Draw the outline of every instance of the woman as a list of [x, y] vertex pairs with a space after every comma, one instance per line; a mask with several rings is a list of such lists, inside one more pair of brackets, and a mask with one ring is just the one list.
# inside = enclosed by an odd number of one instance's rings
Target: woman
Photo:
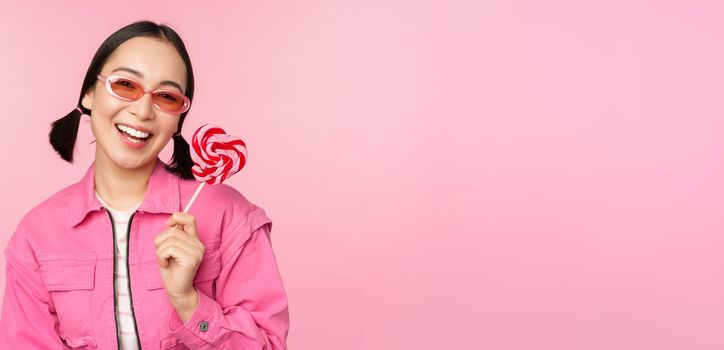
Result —
[[[10, 349], [285, 349], [289, 323], [287, 299], [271, 246], [270, 233], [272, 223], [266, 212], [228, 185], [205, 186], [188, 213], [179, 212], [189, 200], [198, 184], [192, 175], [189, 148], [180, 133], [193, 96], [194, 80], [190, 59], [181, 38], [171, 28], [143, 20], [124, 27], [107, 38], [96, 53], [85, 76], [77, 109], [53, 123], [49, 142], [64, 160], [71, 162], [81, 114], [89, 114], [96, 147], [95, 160], [80, 181], [57, 192], [28, 212], [18, 225], [5, 250], [7, 270], [1, 332]], [[169, 140], [174, 139], [173, 160], [167, 165], [157, 157]]]

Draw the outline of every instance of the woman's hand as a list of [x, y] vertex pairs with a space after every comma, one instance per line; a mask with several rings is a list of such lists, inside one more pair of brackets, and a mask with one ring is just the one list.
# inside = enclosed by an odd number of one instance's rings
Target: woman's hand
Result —
[[193, 313], [198, 303], [198, 295], [193, 285], [193, 280], [204, 255], [205, 247], [198, 237], [196, 229], [195, 219], [192, 215], [181, 212], [175, 212], [167, 222], [169, 228], [155, 238], [156, 254], [159, 258], [161, 278], [170, 303], [174, 306], [181, 319], [185, 322]]

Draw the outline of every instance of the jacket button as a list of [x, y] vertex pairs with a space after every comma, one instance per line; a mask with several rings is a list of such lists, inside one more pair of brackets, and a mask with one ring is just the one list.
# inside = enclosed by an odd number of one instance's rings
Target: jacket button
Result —
[[208, 322], [206, 321], [202, 321], [199, 323], [199, 327], [202, 332], [206, 332], [208, 329]]

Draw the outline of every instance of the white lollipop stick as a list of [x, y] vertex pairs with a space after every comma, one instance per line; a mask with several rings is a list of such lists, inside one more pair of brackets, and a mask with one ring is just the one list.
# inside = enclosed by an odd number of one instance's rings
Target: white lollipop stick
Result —
[[190, 200], [186, 206], [183, 212], [186, 213], [187, 213], [191, 206], [203, 187], [206, 182], [201, 182], [197, 188], [195, 192]]

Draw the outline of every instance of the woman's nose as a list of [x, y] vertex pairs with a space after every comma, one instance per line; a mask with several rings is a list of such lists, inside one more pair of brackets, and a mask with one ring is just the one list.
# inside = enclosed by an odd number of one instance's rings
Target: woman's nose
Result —
[[147, 119], [153, 115], [153, 105], [152, 96], [150, 92], [146, 92], [137, 100], [132, 102], [131, 111], [134, 114], [140, 119]]

